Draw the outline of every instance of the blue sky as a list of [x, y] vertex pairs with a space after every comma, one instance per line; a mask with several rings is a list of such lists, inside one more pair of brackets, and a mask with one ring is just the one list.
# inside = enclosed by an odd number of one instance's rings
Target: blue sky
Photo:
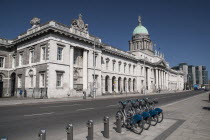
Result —
[[60, 22], [67, 25], [70, 25], [72, 19], [77, 18], [80, 12], [83, 16], [85, 23], [89, 24], [89, 32], [93, 35], [100, 37], [104, 43], [111, 45], [126, 51], [128, 50], [128, 40], [131, 39], [133, 30], [137, 25], [137, 21], [139, 14], [142, 18], [142, 24], [148, 29], [151, 39], [164, 54], [166, 59], [170, 64], [172, 66], [176, 65], [181, 62], [186, 62], [193, 65], [205, 65], [210, 72], [210, 4], [210, 0], [131, 0], [127, 1], [117, 0], [55, 0], [57, 1], [49, 0], [0, 0], [0, 38], [15, 39], [20, 33], [24, 32], [31, 27], [30, 20], [34, 17], [39, 17], [42, 23], [52, 20]]

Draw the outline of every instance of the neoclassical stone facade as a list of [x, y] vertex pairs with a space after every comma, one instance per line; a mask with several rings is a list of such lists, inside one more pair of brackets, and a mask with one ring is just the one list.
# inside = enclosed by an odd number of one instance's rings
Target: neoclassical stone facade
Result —
[[13, 40], [0, 39], [0, 96], [14, 96], [18, 97], [25, 94], [26, 97], [39, 98], [45, 97], [50, 98], [57, 98], [79, 96], [83, 96], [83, 90], [89, 95], [116, 94], [130, 93], [134, 92], [138, 93], [153, 92], [158, 89], [165, 90], [183, 90], [183, 72], [170, 69], [168, 62], [166, 62], [163, 55], [153, 49], [153, 45], [147, 30], [141, 23], [141, 19], [139, 17], [139, 24], [134, 30], [132, 38], [129, 42], [129, 51], [126, 52], [103, 43], [100, 38], [90, 35], [88, 29], [88, 24], [85, 24], [80, 14], [78, 19], [73, 20], [70, 26], [64, 25], [55, 21], [50, 21], [44, 24], [40, 24], [40, 18], [35, 18], [30, 21], [32, 27], [22, 34]]

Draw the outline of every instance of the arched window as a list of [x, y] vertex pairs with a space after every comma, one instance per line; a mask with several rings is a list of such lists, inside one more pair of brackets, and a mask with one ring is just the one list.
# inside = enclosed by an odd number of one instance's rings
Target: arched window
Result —
[[0, 81], [3, 81], [3, 77], [4, 76], [0, 75]]

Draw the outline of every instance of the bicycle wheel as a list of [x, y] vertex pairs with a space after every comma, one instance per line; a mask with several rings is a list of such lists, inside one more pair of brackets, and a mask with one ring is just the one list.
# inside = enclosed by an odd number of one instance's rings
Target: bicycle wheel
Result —
[[143, 130], [143, 124], [144, 126], [143, 122], [144, 123], [143, 121], [139, 121], [138, 123], [134, 124], [132, 128], [134, 133], [141, 135], [139, 134], [141, 134]]
[[157, 115], [158, 117], [158, 123], [161, 123], [162, 122], [164, 117], [163, 112], [162, 112]]
[[144, 130], [148, 130], [150, 128], [151, 122], [151, 117], [147, 117], [147, 118], [142, 121], [144, 121], [143, 128]]
[[151, 118], [151, 125], [154, 126], [158, 123], [158, 116], [156, 115], [152, 117]]

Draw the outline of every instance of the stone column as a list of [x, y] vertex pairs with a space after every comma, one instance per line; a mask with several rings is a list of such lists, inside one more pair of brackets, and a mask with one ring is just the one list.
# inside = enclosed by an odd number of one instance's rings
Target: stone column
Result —
[[105, 93], [105, 76], [102, 80], [101, 87], [102, 85], [102, 93]]
[[112, 80], [111, 77], [108, 81], [108, 86], [109, 84], [108, 88], [108, 92], [111, 93], [112, 93]]
[[156, 88], [157, 90], [159, 86], [158, 77], [158, 69], [155, 70], [156, 74]]
[[114, 90], [117, 94], [118, 92], [118, 79], [116, 77], [115, 82], [115, 90]]
[[84, 50], [83, 53], [83, 90], [87, 90], [87, 83], [88, 85], [87, 76], [88, 76], [87, 73], [87, 50]]
[[165, 72], [163, 70], [163, 89], [165, 89]]
[[148, 90], [151, 90], [151, 70], [152, 69], [148, 68], [147, 73], [147, 78], [148, 86]]
[[158, 78], [159, 88], [161, 88], [161, 84], [160, 75], [160, 69], [158, 69]]
[[69, 77], [69, 87], [71, 91], [73, 88], [73, 67], [74, 63], [73, 65], [74, 55], [74, 47], [70, 46], [70, 62], [69, 60], [70, 64]]
[[162, 90], [162, 71], [160, 69], [160, 87]]

